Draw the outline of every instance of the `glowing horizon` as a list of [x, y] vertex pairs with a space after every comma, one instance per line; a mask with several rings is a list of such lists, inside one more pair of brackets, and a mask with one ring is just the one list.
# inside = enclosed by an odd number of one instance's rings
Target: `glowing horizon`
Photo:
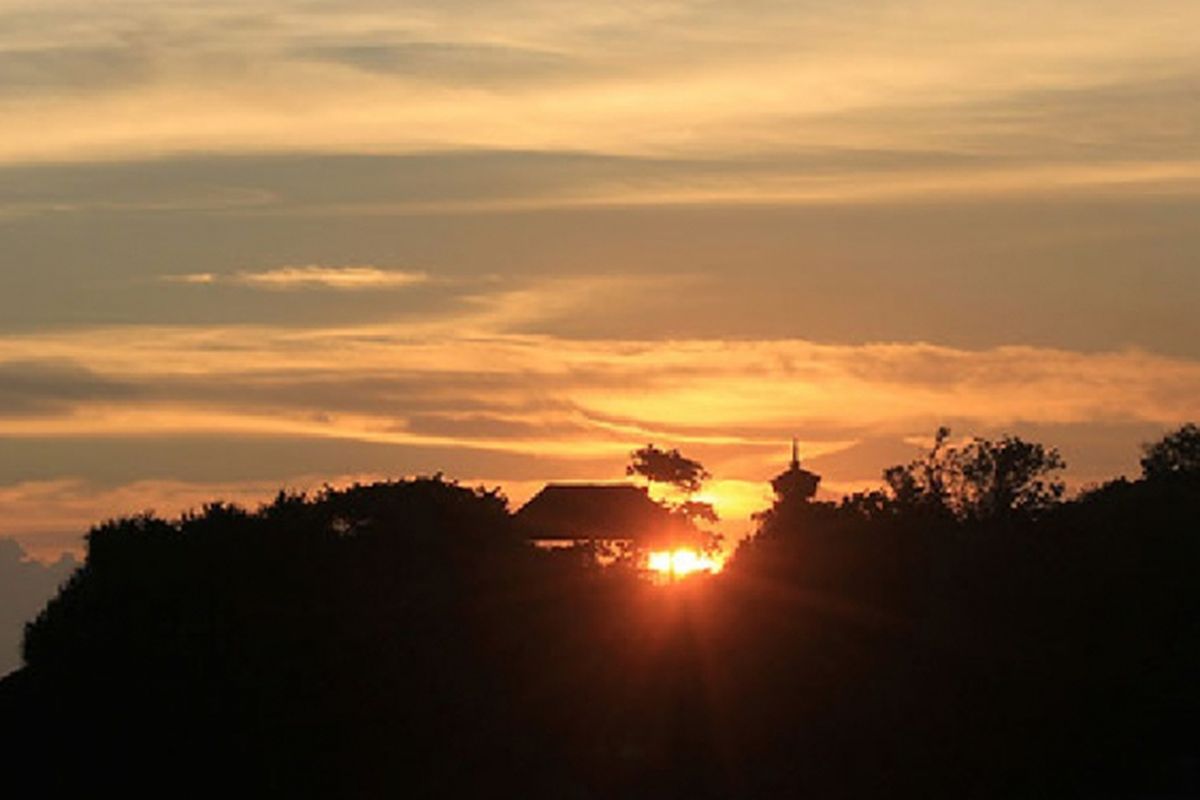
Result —
[[827, 498], [879, 484], [881, 469], [909, 460], [940, 424], [963, 436], [1013, 433], [1063, 449], [1072, 488], [1136, 472], [1140, 444], [1200, 415], [1199, 124], [1193, 90], [1200, 73], [1200, 5], [1182, 1], [1043, 3], [934, 0], [824, 4], [466, 0], [385, 7], [375, 2], [11, 0], [0, 7], [0, 372], [0, 532], [45, 557], [74, 548], [91, 522], [152, 507], [170, 515], [217, 496], [254, 504], [279, 488], [440, 472], [503, 489], [517, 502], [546, 482], [619, 480], [629, 451], [648, 442], [680, 449], [714, 474], [707, 491], [731, 537], [749, 530], [795, 435]]

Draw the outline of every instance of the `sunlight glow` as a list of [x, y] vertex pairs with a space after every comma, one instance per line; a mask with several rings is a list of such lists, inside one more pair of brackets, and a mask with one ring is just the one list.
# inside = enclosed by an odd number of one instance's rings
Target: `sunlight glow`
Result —
[[662, 575], [674, 577], [682, 577], [701, 572], [713, 574], [720, 572], [723, 566], [723, 559], [684, 548], [679, 548], [673, 550], [655, 551], [650, 553], [647, 560], [647, 568], [651, 571]]

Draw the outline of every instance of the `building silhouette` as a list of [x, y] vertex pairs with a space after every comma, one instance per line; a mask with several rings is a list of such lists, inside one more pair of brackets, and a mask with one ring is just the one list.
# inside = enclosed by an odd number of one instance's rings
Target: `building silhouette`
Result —
[[650, 498], [645, 488], [627, 484], [549, 484], [517, 511], [515, 519], [526, 537], [544, 546], [575, 544], [628, 544], [636, 547], [657, 546], [695, 537], [695, 531], [667, 508]]
[[820, 480], [820, 476], [801, 467], [798, 452], [798, 441], [793, 437], [792, 446], [792, 456], [788, 469], [775, 477], [771, 481], [771, 485], [780, 502], [807, 502], [815, 496]]

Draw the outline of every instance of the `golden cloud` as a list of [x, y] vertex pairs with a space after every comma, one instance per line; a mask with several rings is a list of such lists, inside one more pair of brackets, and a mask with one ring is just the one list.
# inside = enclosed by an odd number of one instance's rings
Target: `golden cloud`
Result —
[[[909, 434], [931, 428], [947, 416], [993, 426], [1026, 422], [1062, 424], [1130, 420], [1168, 423], [1200, 415], [1200, 363], [1135, 350], [1089, 353], [1023, 346], [968, 350], [917, 343], [834, 345], [794, 340], [725, 341], [577, 340], [488, 329], [495, 311], [483, 311], [479, 317], [425, 324], [306, 329], [264, 327], [133, 327], [0, 337], [0, 360], [29, 364], [47, 361], [79, 365], [98, 381], [123, 387], [117, 396], [82, 397], [66, 412], [60, 398], [51, 414], [33, 415], [29, 398], [21, 416], [0, 418], [0, 435], [157, 435], [189, 431], [336, 437], [402, 444], [454, 444], [516, 451], [597, 454], [654, 436], [714, 445], [764, 443], [759, 431], [853, 429]], [[421, 432], [406, 422], [414, 412], [459, 418], [459, 431]], [[481, 414], [509, 429], [469, 424]]]
[[217, 283], [229, 283], [270, 290], [286, 290], [320, 288], [347, 290], [393, 289], [412, 286], [427, 282], [430, 276], [423, 272], [386, 269], [370, 266], [343, 266], [333, 267], [309, 265], [305, 266], [286, 266], [258, 271], [245, 271], [226, 276], [206, 272], [166, 276], [162, 279], [167, 282], [195, 285], [209, 285]]
[[[582, 152], [702, 158], [766, 158], [775, 162], [777, 179], [753, 171], [716, 181], [600, 185], [535, 202], [573, 204], [661, 202], [843, 202], [974, 192], [1042, 192], [1072, 187], [1195, 186], [1195, 116], [1186, 112], [1198, 54], [1195, 37], [1200, 11], [1185, 0], [1155, 0], [1136, 9], [1112, 3], [1037, 8], [930, 0], [899, 11], [887, 3], [858, 4], [852, 11], [833, 4], [733, 8], [696, 2], [656, 4], [651, 12], [598, 13], [591, 3], [531, 3], [524, 14], [473, 3], [470, 30], [463, 30], [461, 12], [431, 4], [387, 12], [372, 8], [297, 11], [286, 3], [261, 5], [252, 36], [228, 19], [243, 10], [186, 3], [162, 4], [141, 23], [76, 2], [60, 3], [43, 16], [13, 15], [6, 42], [0, 41], [0, 66], [25, 79], [6, 95], [0, 80], [0, 163], [141, 158], [194, 153], [425, 153], [447, 149]], [[912, 168], [933, 150], [983, 162], [901, 174], [849, 166], [839, 175], [787, 168], [787, 157], [796, 153], [887, 151]], [[1128, 120], [1165, 120], [1151, 130]], [[455, 204], [434, 197], [427, 209]]]

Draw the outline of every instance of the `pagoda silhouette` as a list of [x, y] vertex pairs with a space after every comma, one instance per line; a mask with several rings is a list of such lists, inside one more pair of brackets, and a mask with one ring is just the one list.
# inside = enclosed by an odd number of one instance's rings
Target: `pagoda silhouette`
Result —
[[788, 469], [775, 477], [771, 481], [771, 485], [780, 502], [807, 502], [815, 496], [820, 480], [820, 476], [801, 467], [798, 452], [798, 441], [793, 437], [792, 446], [792, 456]]

